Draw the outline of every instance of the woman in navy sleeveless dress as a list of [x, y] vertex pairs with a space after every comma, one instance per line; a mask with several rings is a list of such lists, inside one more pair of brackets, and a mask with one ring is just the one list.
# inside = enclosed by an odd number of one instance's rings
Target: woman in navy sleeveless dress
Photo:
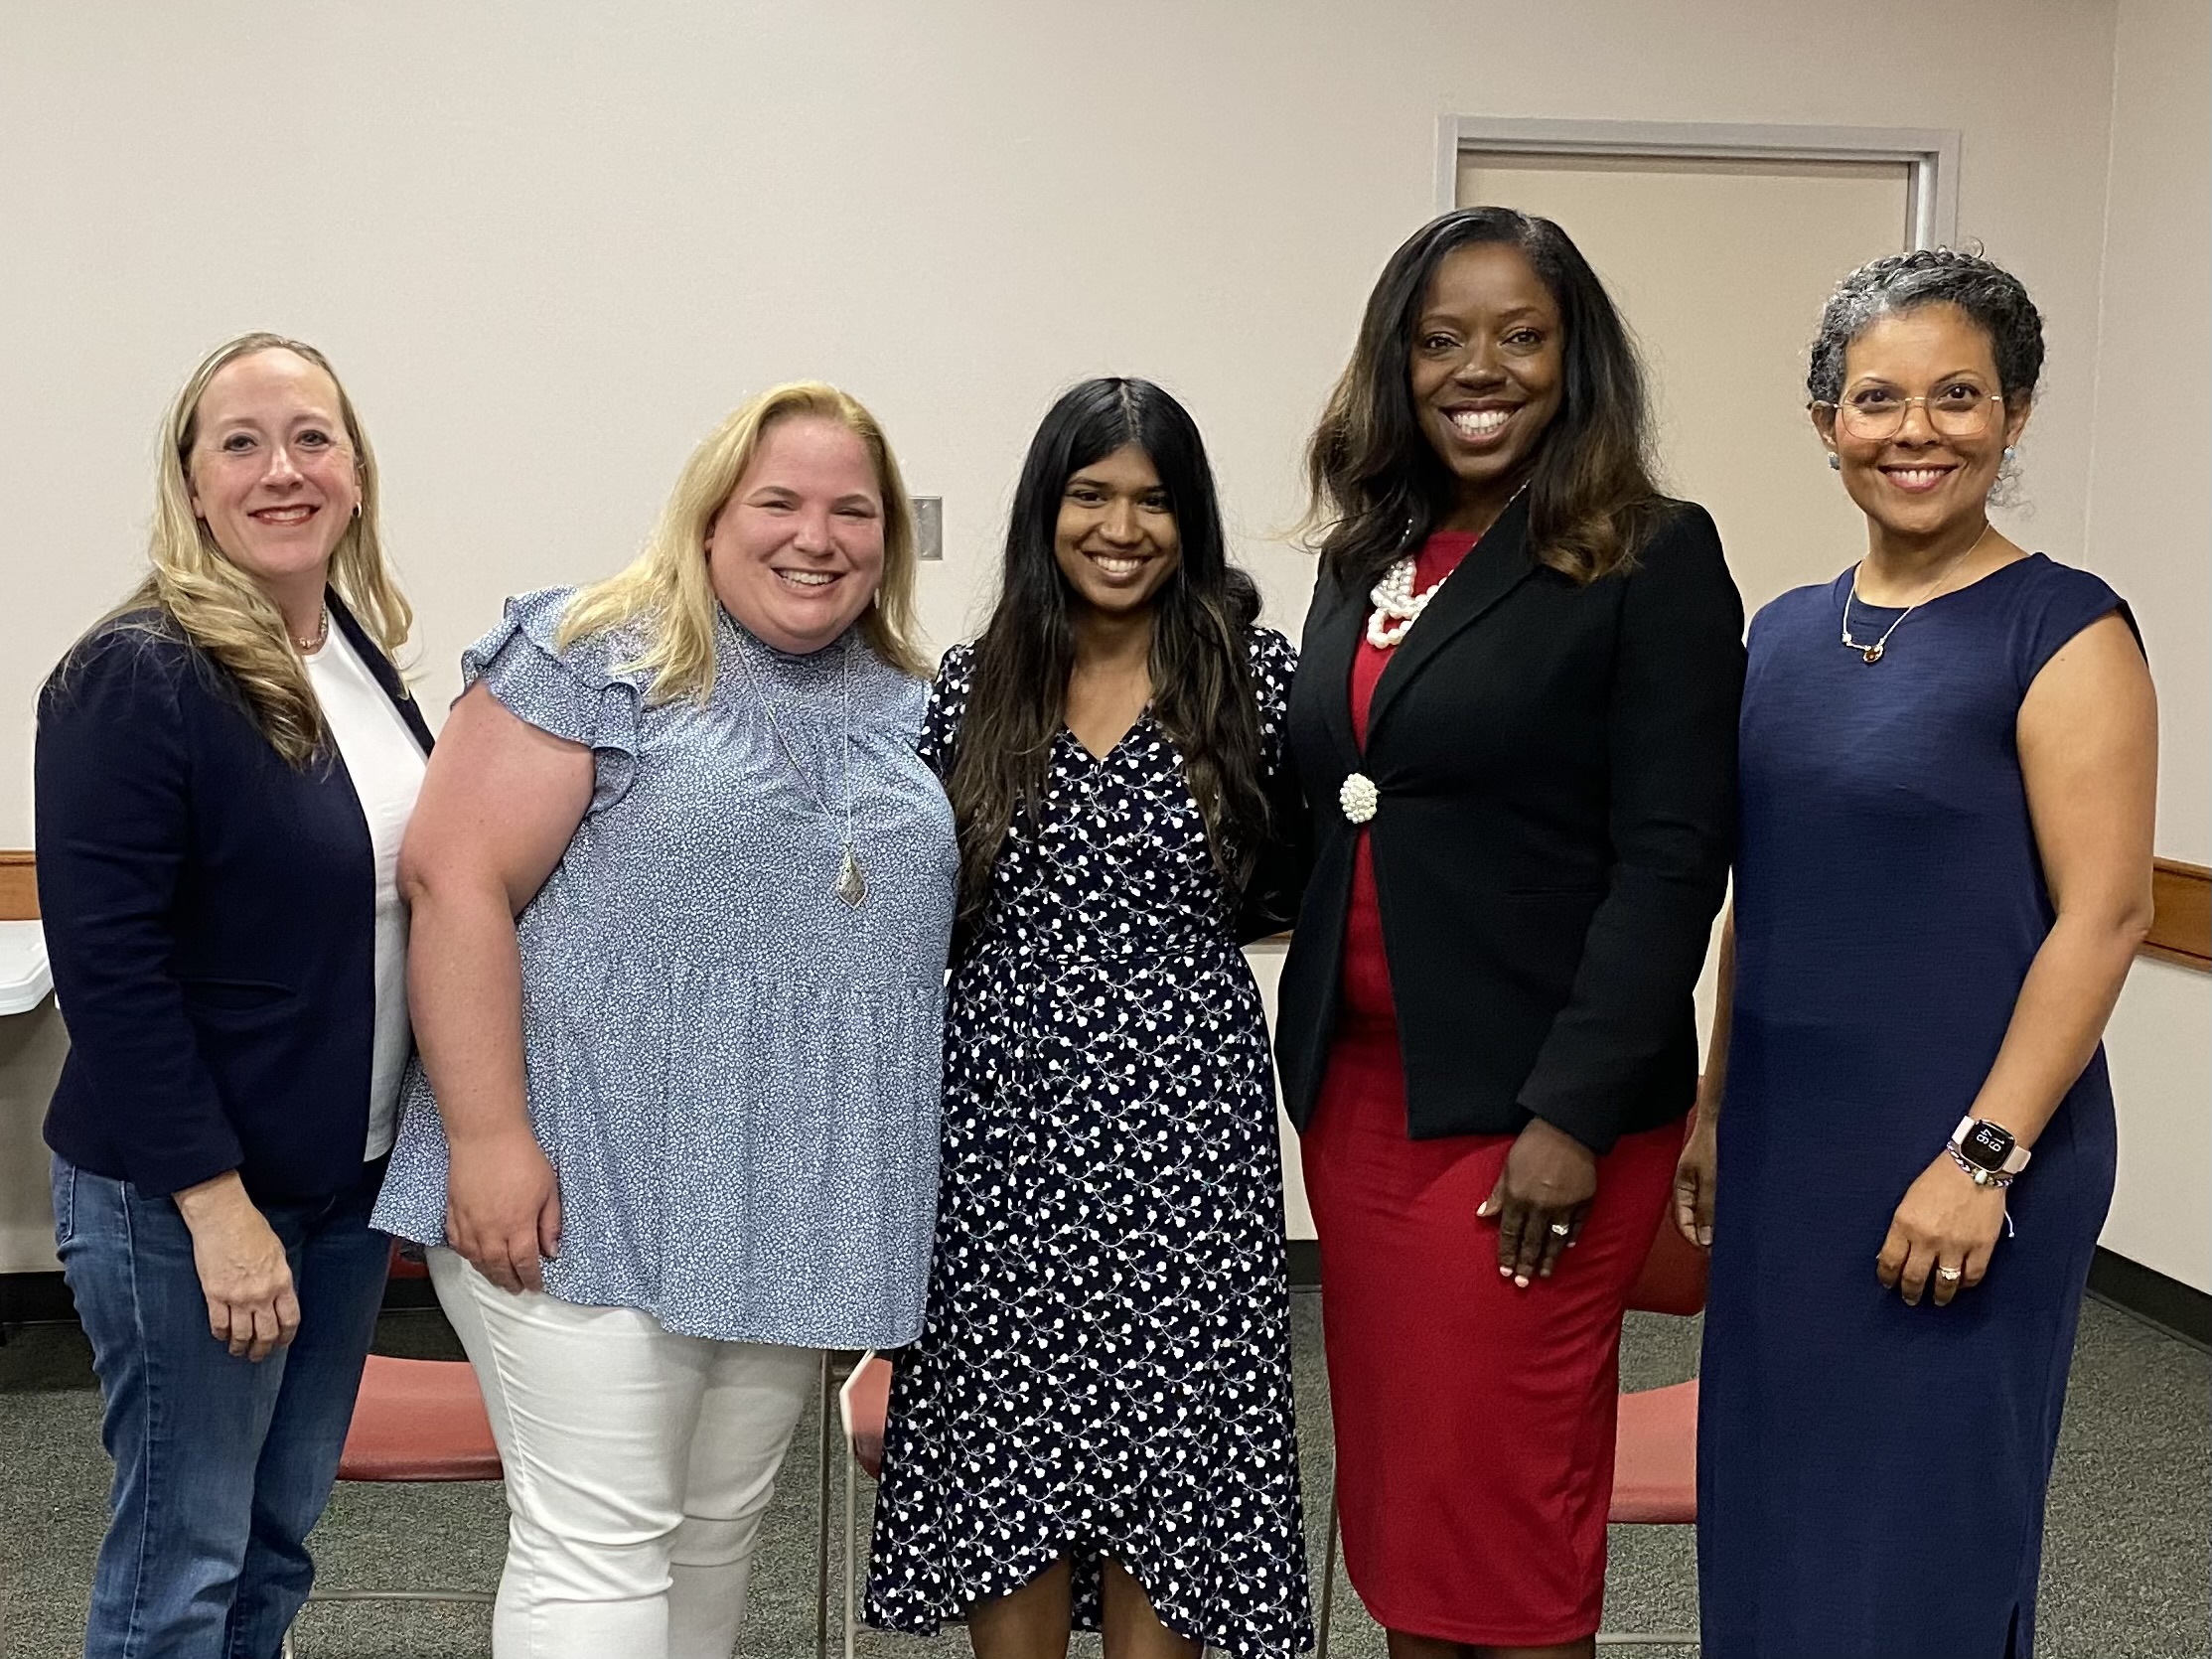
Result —
[[[1709, 1121], [1685, 1154], [1677, 1207], [1713, 1250], [1699, 1432], [1699, 1555], [1705, 1659], [2027, 1659], [2032, 1641], [2044, 1499], [2084, 1282], [2115, 1183], [2115, 1113], [2099, 1035], [2147, 920], [2155, 710], [2127, 607], [2101, 579], [2011, 546], [1986, 523], [1983, 504], [2025, 414], [2040, 360], [2040, 327], [2019, 285], [1979, 258], [1920, 252], [1854, 272], [1833, 299], [1812, 366], [1816, 421], [1870, 523], [1869, 559], [1831, 583], [1784, 594], [1753, 620], [1741, 730], [1741, 837], [1734, 902], [1732, 994], [1713, 1069]], [[1999, 1126], [2032, 1151], [2032, 1167], [1977, 1182], [1973, 1139], [1946, 1143], [1965, 1116]]]

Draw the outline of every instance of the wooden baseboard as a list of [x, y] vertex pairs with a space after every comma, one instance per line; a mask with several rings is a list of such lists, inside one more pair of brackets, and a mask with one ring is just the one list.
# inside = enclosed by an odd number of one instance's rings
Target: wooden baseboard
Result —
[[[2141, 954], [2203, 972], [2212, 972], [2212, 868], [2184, 861], [2161, 858], [2154, 860], [2153, 886], [2155, 905], [2153, 928]], [[36, 919], [40, 916], [33, 851], [22, 849], [0, 849], [0, 920]], [[1264, 943], [1277, 946], [1288, 938], [1285, 933]]]
[[35, 853], [26, 849], [0, 849], [0, 920], [37, 920], [40, 916], [35, 867]]
[[2212, 972], [2212, 868], [2175, 859], [2157, 858], [2153, 870], [2154, 922], [2141, 954], [2204, 972]]

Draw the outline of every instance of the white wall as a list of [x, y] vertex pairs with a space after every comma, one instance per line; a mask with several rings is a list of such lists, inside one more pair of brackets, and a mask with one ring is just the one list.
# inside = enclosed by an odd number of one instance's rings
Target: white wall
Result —
[[[799, 374], [844, 381], [883, 415], [918, 490], [945, 496], [949, 558], [926, 581], [926, 619], [944, 641], [969, 618], [1024, 441], [1056, 390], [1090, 372], [1141, 372], [1184, 392], [1212, 442], [1238, 532], [1290, 626], [1302, 613], [1308, 566], [1274, 539], [1296, 515], [1296, 459], [1383, 256], [1432, 211], [1434, 120], [1442, 112], [1963, 127], [1962, 226], [2019, 268], [2053, 318], [2053, 398], [2035, 436], [2035, 495], [2055, 553], [2079, 552], [2114, 27], [2110, 7], [2063, 0], [1960, 0], [1933, 31], [1918, 0], [1870, 0], [1847, 17], [1808, 0], [1565, 0], [1535, 13], [1504, 0], [1301, 0], [1268, 6], [974, 0], [500, 6], [407, 0], [353, 7], [121, 1], [97, 6], [7, 6], [0, 63], [0, 353], [16, 391], [0, 409], [0, 502], [11, 599], [1, 616], [0, 845], [28, 845], [26, 709], [43, 669], [133, 576], [147, 509], [152, 431], [165, 398], [203, 349], [239, 328], [271, 326], [324, 344], [355, 389], [386, 469], [392, 541], [420, 611], [423, 686], [433, 707], [454, 687], [456, 655], [514, 588], [604, 572], [635, 549], [689, 444], [747, 390]], [[1715, 271], [1717, 303], [1756, 273]]]
[[[67, 641], [133, 580], [147, 511], [153, 430], [165, 398], [203, 349], [237, 329], [272, 326], [325, 345], [349, 379], [383, 460], [392, 542], [420, 614], [420, 680], [433, 709], [454, 689], [456, 654], [514, 589], [605, 572], [636, 547], [688, 445], [747, 390], [800, 374], [845, 382], [884, 417], [916, 489], [945, 496], [948, 560], [925, 573], [924, 616], [942, 644], [973, 616], [1022, 444], [1056, 390], [1092, 372], [1144, 373], [1184, 393], [1210, 438], [1238, 537], [1270, 590], [1273, 620], [1296, 629], [1310, 577], [1281, 535], [1298, 511], [1297, 457], [1382, 258], [1432, 210], [1439, 113], [1961, 128], [1960, 227], [2024, 276], [2050, 320], [2051, 379], [2026, 454], [2035, 539], [2059, 558], [2083, 557], [2115, 73], [2112, 0], [1953, 0], [1935, 29], [1921, 0], [1866, 0], [1846, 14], [1813, 0], [1561, 0], [1537, 10], [1505, 0], [1287, 0], [1269, 6], [1004, 0], [473, 4], [426, 0], [320, 6], [143, 0], [56, 7], [0, 1], [0, 845], [28, 845], [29, 702]], [[1754, 271], [1714, 271], [1716, 325]]]
[[[2162, 709], [2158, 849], [2168, 856], [2212, 864], [2212, 693], [2206, 638], [2212, 601], [2212, 425], [2205, 374], [2212, 347], [2212, 11], [2200, 0], [2120, 0], [2087, 524], [2088, 561], [2129, 597], [2144, 635]], [[2132, 978], [2107, 1039], [2122, 1114], [2121, 1180], [2105, 1241], [2111, 1249], [2202, 1289], [2212, 1289], [2212, 1114], [2207, 1113], [2207, 1083], [2212, 1077], [2212, 978], [2159, 964], [2140, 963]]]

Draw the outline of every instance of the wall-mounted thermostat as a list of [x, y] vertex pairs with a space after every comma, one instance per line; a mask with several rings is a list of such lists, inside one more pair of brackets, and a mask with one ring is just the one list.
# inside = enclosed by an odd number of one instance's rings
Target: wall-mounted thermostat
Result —
[[942, 498], [935, 496], [917, 496], [910, 499], [915, 523], [916, 555], [919, 560], [943, 560], [943, 527]]

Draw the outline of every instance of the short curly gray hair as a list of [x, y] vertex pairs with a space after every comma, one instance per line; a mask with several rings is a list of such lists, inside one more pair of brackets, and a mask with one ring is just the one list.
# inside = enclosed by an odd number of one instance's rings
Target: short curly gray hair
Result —
[[2041, 317], [2018, 278], [1975, 252], [1934, 247], [1868, 261], [1845, 277], [1829, 298], [1811, 352], [1806, 385], [1813, 401], [1835, 403], [1843, 390], [1845, 350], [1877, 319], [1940, 303], [1957, 306], [1988, 336], [2007, 406], [2024, 409], [2032, 400], [2043, 369], [2044, 351]]

